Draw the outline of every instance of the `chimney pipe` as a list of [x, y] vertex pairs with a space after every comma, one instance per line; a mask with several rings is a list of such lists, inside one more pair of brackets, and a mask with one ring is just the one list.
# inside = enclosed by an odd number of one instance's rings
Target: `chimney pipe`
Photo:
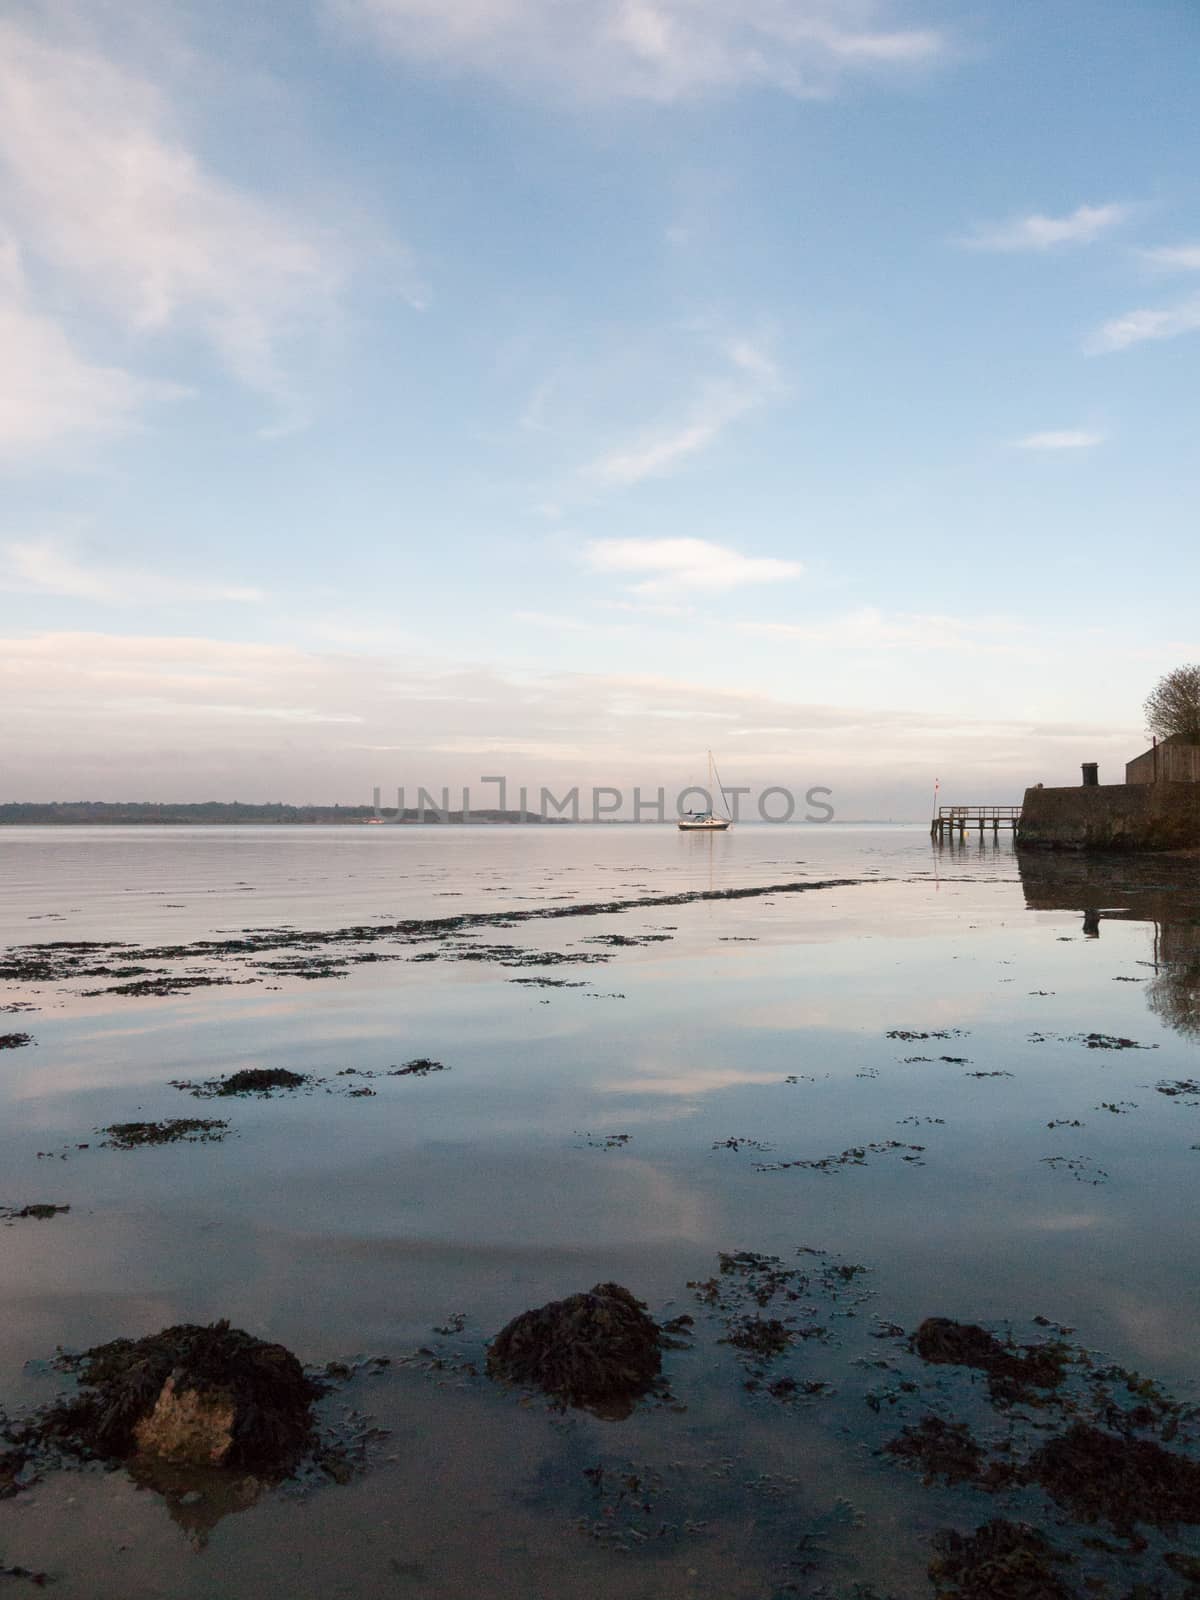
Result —
[[1082, 763], [1082, 780], [1083, 786], [1098, 786], [1098, 763], [1094, 762]]

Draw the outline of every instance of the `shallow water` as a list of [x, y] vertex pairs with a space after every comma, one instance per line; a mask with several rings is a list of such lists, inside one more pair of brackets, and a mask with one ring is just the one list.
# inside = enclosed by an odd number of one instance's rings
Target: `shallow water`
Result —
[[[51, 1572], [62, 1595], [722, 1595], [926, 1593], [927, 1534], [1003, 1513], [978, 1492], [929, 1489], [875, 1453], [888, 1432], [867, 1393], [872, 1319], [909, 1329], [934, 1313], [1028, 1332], [1036, 1314], [1073, 1326], [1084, 1343], [1187, 1394], [1195, 1378], [1200, 1096], [1161, 1094], [1154, 1085], [1198, 1077], [1200, 889], [1181, 863], [1024, 861], [990, 836], [935, 850], [919, 828], [745, 827], [709, 839], [617, 824], [602, 828], [8, 829], [0, 833], [0, 946], [83, 939], [130, 946], [102, 959], [225, 980], [172, 995], [127, 996], [114, 976], [0, 982], [0, 1032], [28, 1030], [35, 1043], [0, 1052], [0, 1204], [69, 1204], [69, 1214], [0, 1227], [0, 1406], [11, 1411], [56, 1393], [57, 1378], [29, 1361], [112, 1338], [222, 1316], [315, 1362], [378, 1353], [395, 1365], [340, 1397], [392, 1431], [360, 1481], [296, 1498], [279, 1491], [218, 1522], [203, 1545], [124, 1474], [56, 1474], [0, 1505], [0, 1559]], [[629, 1285], [658, 1314], [697, 1313], [696, 1343], [666, 1362], [677, 1406], [642, 1406], [624, 1423], [556, 1413], [456, 1371], [516, 1311], [611, 1278]], [[720, 1251], [755, 1250], [795, 1263], [806, 1246], [868, 1268], [855, 1295], [821, 1304], [832, 1336], [802, 1344], [786, 1370], [833, 1385], [805, 1404], [784, 1406], [743, 1388], [746, 1371], [698, 1309], [688, 1282], [711, 1277]], [[227, 1116], [234, 1130], [223, 1143], [116, 1152], [94, 1130], [118, 1120]], [[309, 1094], [202, 1102], [171, 1086], [252, 1066], [285, 1066], [321, 1080]], [[596, 1498], [584, 1466], [635, 1461], [649, 1513]], [[420, 1055], [451, 1069], [428, 1077], [354, 1079]], [[350, 960], [338, 977], [279, 970], [298, 959]], [[448, 934], [412, 924], [467, 915], [494, 919]], [[1089, 1049], [1087, 1034], [1116, 1035], [1146, 1048]], [[420, 1346], [439, 1349], [450, 1365], [401, 1364]], [[461, 1335], [433, 1333], [454, 1312], [467, 1316]]]

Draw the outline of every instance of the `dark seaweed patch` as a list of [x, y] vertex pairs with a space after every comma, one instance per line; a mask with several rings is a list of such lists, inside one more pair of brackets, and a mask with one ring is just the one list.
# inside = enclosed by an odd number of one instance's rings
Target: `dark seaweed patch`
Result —
[[1179, 1552], [1165, 1552], [1163, 1558], [1165, 1564], [1182, 1577], [1191, 1586], [1200, 1588], [1200, 1557]]
[[751, 1356], [761, 1359], [770, 1359], [785, 1352], [798, 1336], [797, 1330], [779, 1318], [764, 1318], [760, 1315], [746, 1315], [732, 1320], [723, 1342]]
[[591, 1148], [611, 1150], [624, 1147], [631, 1141], [632, 1135], [627, 1133], [594, 1134], [583, 1131], [576, 1131], [575, 1136], [584, 1142], [576, 1148]]
[[1042, 1533], [1033, 1527], [998, 1519], [979, 1527], [972, 1536], [948, 1530], [935, 1535], [932, 1542], [936, 1557], [928, 1569], [938, 1600], [1074, 1600], [1074, 1592], [1054, 1568], [1068, 1562], [1071, 1558], [1051, 1545]]
[[[8, 948], [0, 962], [0, 979], [36, 983], [53, 983], [111, 974], [114, 952], [141, 964], [189, 961], [225, 961], [252, 964], [262, 973], [266, 958], [278, 952], [297, 952], [296, 964], [278, 969], [309, 977], [340, 977], [346, 963], [401, 958], [396, 954], [353, 951], [347, 948], [389, 941], [407, 946], [424, 943], [435, 947], [413, 954], [412, 959], [490, 961], [520, 967], [599, 962], [610, 958], [606, 950], [570, 953], [534, 951], [511, 945], [472, 945], [466, 937], [481, 929], [519, 926], [528, 922], [603, 916], [711, 901], [735, 901], [856, 886], [864, 880], [848, 878], [681, 892], [599, 902], [570, 903], [494, 913], [480, 912], [447, 917], [352, 925], [328, 931], [287, 928], [250, 929], [240, 936], [139, 949], [119, 941], [52, 941]], [[169, 973], [101, 991], [133, 997], [174, 994], [189, 988], [240, 981], [215, 975], [173, 975]]]
[[46, 1572], [33, 1570], [20, 1565], [0, 1564], [0, 1577], [24, 1580], [39, 1588], [44, 1587], [51, 1581], [49, 1576]]
[[1034, 1398], [1033, 1390], [1055, 1390], [1062, 1383], [1070, 1353], [1068, 1347], [1060, 1342], [1018, 1347], [1011, 1343], [1004, 1344], [982, 1327], [941, 1317], [932, 1317], [925, 1320], [914, 1335], [913, 1348], [927, 1363], [967, 1366], [984, 1372], [988, 1376], [989, 1391], [994, 1401], [1004, 1403]]
[[509, 983], [544, 989], [567, 989], [584, 988], [588, 986], [589, 980], [573, 980], [562, 978], [536, 977], [518, 977], [505, 980]]
[[1078, 1421], [1060, 1436], [1050, 1440], [1031, 1457], [1024, 1470], [1027, 1480], [1040, 1484], [1059, 1503], [1084, 1522], [1108, 1521], [1119, 1533], [1130, 1534], [1138, 1521], [1161, 1527], [1200, 1523], [1200, 1464], [1151, 1440], [1127, 1438]]
[[222, 1077], [196, 1082], [172, 1079], [172, 1086], [188, 1092], [199, 1098], [231, 1097], [247, 1095], [268, 1095], [277, 1090], [289, 1090], [303, 1087], [313, 1082], [312, 1077], [282, 1068], [260, 1068], [256, 1069], [243, 1069]]
[[124, 1150], [163, 1145], [178, 1142], [218, 1142], [226, 1136], [230, 1124], [219, 1119], [181, 1118], [155, 1122], [141, 1121], [114, 1124], [96, 1131], [105, 1135], [103, 1147]]
[[169, 997], [199, 988], [230, 985], [249, 982], [254, 980], [239, 980], [213, 973], [191, 975], [176, 974], [160, 977], [143, 978], [102, 988], [81, 991], [86, 996], [113, 994], [129, 998], [158, 997]]
[[20, 1208], [0, 1207], [0, 1221], [7, 1223], [13, 1221], [30, 1219], [45, 1220], [70, 1211], [70, 1206], [42, 1203], [27, 1204]]
[[1092, 1032], [1074, 1037], [1090, 1049], [1116, 1050], [1137, 1049], [1141, 1050], [1158, 1048], [1157, 1044], [1145, 1045], [1126, 1037]]
[[902, 1029], [887, 1030], [886, 1038], [907, 1042], [920, 1041], [934, 1039], [946, 1039], [965, 1036], [967, 1030], [951, 1028], [922, 1031]]
[[27, 1046], [35, 1042], [29, 1033], [20, 1031], [0, 1034], [0, 1049], [13, 1049]]
[[1107, 1182], [1110, 1175], [1089, 1156], [1070, 1156], [1058, 1154], [1041, 1158], [1042, 1163], [1056, 1170], [1066, 1171], [1077, 1181], [1097, 1186]]
[[866, 1166], [868, 1154], [881, 1154], [896, 1151], [909, 1152], [900, 1158], [905, 1161], [917, 1165], [923, 1165], [921, 1156], [926, 1147], [893, 1140], [888, 1140], [849, 1148], [838, 1154], [815, 1159], [798, 1159], [769, 1163], [754, 1163], [754, 1170], [761, 1172], [771, 1172], [800, 1168], [829, 1172], [847, 1166]]
[[411, 1076], [424, 1077], [430, 1074], [450, 1070], [444, 1063], [430, 1058], [418, 1057], [410, 1060], [400, 1066], [389, 1069], [387, 1075], [397, 1077]]
[[465, 940], [457, 942], [444, 942], [432, 949], [420, 952], [411, 958], [415, 962], [452, 961], [493, 963], [505, 967], [550, 967], [564, 965], [597, 964], [609, 961], [612, 955], [606, 951], [584, 952], [539, 951], [513, 945], [476, 944]]
[[950, 1484], [977, 1480], [981, 1474], [985, 1457], [984, 1449], [973, 1436], [965, 1423], [948, 1423], [936, 1416], [926, 1415], [914, 1426], [907, 1426], [884, 1446], [885, 1451], [920, 1468], [927, 1483], [939, 1478]]

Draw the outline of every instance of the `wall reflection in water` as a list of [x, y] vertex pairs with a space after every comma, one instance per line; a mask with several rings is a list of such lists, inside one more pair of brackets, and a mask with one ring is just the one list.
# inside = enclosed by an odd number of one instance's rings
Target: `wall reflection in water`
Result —
[[1145, 922], [1153, 925], [1152, 977], [1144, 989], [1148, 1009], [1166, 1025], [1189, 1037], [1200, 1038], [1200, 861], [1162, 856], [1151, 858], [1048, 856], [1021, 853], [1017, 857], [1027, 907], [1032, 910], [1074, 910], [1081, 913], [1083, 935], [1100, 938], [1104, 920]]

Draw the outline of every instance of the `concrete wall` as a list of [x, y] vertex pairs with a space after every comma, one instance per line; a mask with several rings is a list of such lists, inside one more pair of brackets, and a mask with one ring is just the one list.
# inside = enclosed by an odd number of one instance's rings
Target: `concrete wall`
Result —
[[1167, 740], [1126, 764], [1126, 783], [1131, 785], [1163, 781], [1200, 783], [1200, 745]]
[[1200, 784], [1162, 781], [1151, 783], [1062, 788], [1031, 788], [1025, 792], [1018, 838], [1019, 848], [1103, 850], [1173, 850], [1200, 847]]

